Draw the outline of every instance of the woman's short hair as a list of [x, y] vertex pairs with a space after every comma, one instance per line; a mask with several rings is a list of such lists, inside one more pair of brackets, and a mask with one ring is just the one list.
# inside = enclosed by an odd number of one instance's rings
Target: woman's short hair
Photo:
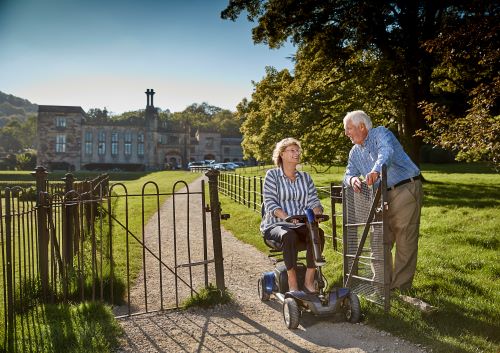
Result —
[[281, 167], [283, 163], [282, 164], [282, 159], [280, 155], [286, 148], [292, 145], [294, 145], [298, 146], [299, 150], [301, 150], [301, 145], [299, 141], [297, 139], [288, 137], [290, 138], [287, 138], [283, 139], [277, 143], [272, 156], [273, 161], [276, 166]]
[[354, 125], [354, 126], [358, 127], [360, 123], [364, 124], [367, 130], [369, 130], [372, 128], [372, 124], [371, 119], [364, 111], [360, 110], [355, 110], [357, 111], [348, 112], [344, 118], [343, 120], [344, 128], [346, 127], [348, 121], [350, 120]]

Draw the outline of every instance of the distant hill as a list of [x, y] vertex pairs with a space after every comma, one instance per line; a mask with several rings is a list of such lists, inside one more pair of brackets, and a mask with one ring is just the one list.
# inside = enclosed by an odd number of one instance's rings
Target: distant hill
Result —
[[14, 96], [13, 95], [4, 93], [0, 91], [0, 127], [1, 127], [8, 123], [10, 120], [15, 119], [25, 122], [27, 120], [28, 116], [37, 114], [38, 109], [37, 105], [32, 103], [25, 99]]

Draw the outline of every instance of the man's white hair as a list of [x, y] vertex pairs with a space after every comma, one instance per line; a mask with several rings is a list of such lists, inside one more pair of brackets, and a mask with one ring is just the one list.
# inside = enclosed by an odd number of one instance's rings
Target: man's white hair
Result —
[[360, 123], [363, 123], [367, 129], [369, 131], [372, 127], [372, 123], [370, 118], [364, 111], [360, 110], [355, 110], [357, 111], [348, 112], [344, 118], [343, 120], [344, 128], [346, 127], [348, 121], [352, 122], [354, 126], [359, 127]]

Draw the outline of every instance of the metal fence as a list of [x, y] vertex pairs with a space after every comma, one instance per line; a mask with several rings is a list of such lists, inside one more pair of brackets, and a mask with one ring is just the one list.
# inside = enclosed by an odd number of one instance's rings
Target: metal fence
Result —
[[[220, 210], [217, 188], [218, 172], [209, 171], [210, 206], [205, 206], [205, 186], [203, 181], [199, 191], [192, 192], [183, 181], [175, 184], [171, 193], [160, 193], [158, 186], [151, 182], [146, 183], [141, 194], [131, 195], [121, 183], [110, 185], [108, 175], [102, 175], [92, 180], [76, 182], [71, 174], [67, 174], [63, 183], [53, 185], [47, 181], [47, 171], [40, 166], [33, 174], [36, 179], [36, 193], [18, 186], [8, 187], [0, 192], [0, 244], [1, 248], [3, 300], [0, 300], [3, 328], [0, 332], [4, 347], [10, 352], [22, 350], [18, 345], [22, 340], [16, 327], [27, 328], [23, 313], [42, 302], [76, 302], [86, 300], [97, 300], [122, 305], [125, 309], [115, 315], [129, 315], [171, 308], [179, 306], [179, 286], [188, 297], [196, 294], [192, 275], [195, 267], [201, 268], [205, 273], [202, 286], [208, 287], [208, 265], [213, 264], [217, 289], [225, 290], [220, 225]], [[144, 218], [145, 203], [156, 203], [158, 221], [157, 244], [173, 245], [170, 253], [145, 242], [145, 225], [149, 220]], [[141, 249], [143, 260], [143, 293], [140, 298], [132, 298], [130, 288], [137, 283], [129, 261], [129, 250], [134, 247]], [[161, 220], [159, 198], [163, 195], [172, 196], [174, 209], [178, 199], [182, 197], [188, 198], [186, 209], [174, 211], [171, 218]], [[190, 236], [190, 211], [196, 208], [202, 215], [201, 237]], [[208, 212], [211, 217], [212, 233], [211, 258], [207, 257], [207, 237], [205, 217]], [[136, 218], [142, 214], [142, 232], [133, 232], [128, 225], [131, 217]], [[146, 274], [150, 275], [158, 271], [160, 286], [153, 288], [147, 283]], [[133, 198], [142, 198], [142, 211], [130, 210], [127, 203]], [[200, 254], [193, 255], [188, 244], [195, 239], [203, 242]], [[162, 234], [159, 223], [174, 224], [171, 234]], [[187, 252], [181, 254], [176, 251], [178, 242], [187, 242]], [[179, 211], [187, 220], [183, 229], [179, 230]], [[164, 295], [175, 293], [173, 304], [164, 302]], [[144, 259], [148, 256], [156, 262], [154, 266], [146, 267]], [[160, 298], [158, 308], [152, 308], [150, 297]], [[116, 256], [116, 251], [126, 251], [125, 255]], [[179, 184], [185, 191], [174, 190]]]

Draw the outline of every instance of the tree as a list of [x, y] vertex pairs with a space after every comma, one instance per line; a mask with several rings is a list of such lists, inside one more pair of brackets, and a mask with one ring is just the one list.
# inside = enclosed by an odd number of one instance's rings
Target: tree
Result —
[[[343, 120], [346, 111], [361, 108], [371, 112], [376, 121], [389, 125], [396, 116], [397, 107], [393, 106], [387, 97], [393, 92], [380, 84], [376, 78], [382, 70], [375, 56], [365, 52], [351, 52], [350, 67], [356, 69], [347, 72], [338, 67], [314, 41], [300, 47], [295, 57], [295, 75], [293, 76], [286, 70], [279, 72], [271, 67], [266, 68], [266, 77], [258, 83], [254, 83], [255, 89], [251, 102], [244, 101], [238, 107], [238, 113], [243, 121], [242, 131], [244, 135], [243, 146], [245, 154], [261, 160], [269, 160], [274, 143], [285, 137], [292, 136], [302, 141], [303, 149], [303, 162], [331, 165], [334, 161], [345, 163], [351, 144], [344, 135]], [[359, 105], [360, 97], [384, 97], [384, 99], [366, 99], [364, 104]]]
[[172, 114], [172, 120], [183, 124], [187, 123], [194, 129], [200, 129], [220, 132], [221, 134], [229, 136], [234, 135], [239, 135], [239, 128], [241, 124], [235, 115], [235, 114], [228, 110], [225, 110], [219, 107], [213, 106], [205, 102], [200, 104], [194, 103], [189, 106], [182, 112], [177, 112]]
[[35, 118], [32, 114], [27, 120], [23, 122], [18, 119], [12, 119], [4, 127], [0, 128], [0, 150], [17, 153], [24, 148], [34, 148], [33, 143], [35, 140]]
[[[289, 39], [300, 48], [313, 44], [317, 48], [321, 48], [325, 54], [341, 71], [343, 76], [348, 76], [357, 69], [350, 64], [353, 58], [362, 56], [366, 53], [376, 59], [377, 64], [373, 67], [382, 70], [376, 77], [381, 86], [391, 91], [387, 97], [381, 89], [375, 90], [380, 96], [370, 96], [365, 93], [373, 91], [373, 79], [360, 83], [361, 101], [356, 102], [361, 106], [374, 99], [389, 100], [398, 111], [388, 113], [394, 113], [400, 138], [414, 160], [418, 162], [419, 150], [422, 142], [420, 137], [415, 137], [415, 132], [425, 127], [424, 113], [419, 109], [419, 103], [428, 100], [432, 97], [431, 88], [433, 71], [439, 64], [439, 58], [425, 48], [424, 44], [438, 37], [442, 31], [448, 31], [453, 28], [460, 28], [471, 14], [496, 17], [497, 5], [493, 2], [482, 0], [472, 2], [463, 0], [451, 1], [423, 0], [419, 1], [327, 0], [291, 1], [273, 0], [230, 0], [228, 6], [221, 14], [222, 18], [234, 20], [246, 9], [248, 20], [259, 22], [252, 30], [254, 43], [264, 43], [273, 48], [277, 48]], [[354, 60], [355, 67], [360, 61]], [[350, 100], [351, 106], [356, 101]]]
[[237, 115], [243, 123], [241, 129], [244, 136], [242, 144], [245, 159], [255, 158], [260, 161], [270, 161], [273, 148], [273, 143], [285, 137], [294, 136], [293, 126], [287, 126], [285, 117], [281, 109], [280, 98], [280, 93], [291, 83], [293, 79], [288, 70], [278, 71], [271, 67], [266, 67], [266, 76], [258, 83], [253, 83], [255, 88], [252, 97], [252, 101], [243, 100], [237, 107]]
[[434, 71], [432, 97], [420, 104], [428, 123], [427, 128], [419, 131], [425, 142], [434, 144], [455, 152], [457, 160], [472, 161], [489, 161], [500, 169], [500, 118], [499, 114], [500, 70], [500, 50], [498, 49], [500, 25], [496, 16], [482, 16], [481, 11], [470, 15], [464, 25], [457, 28], [453, 26], [442, 32], [438, 38], [425, 43], [425, 48], [439, 58], [440, 63]]

